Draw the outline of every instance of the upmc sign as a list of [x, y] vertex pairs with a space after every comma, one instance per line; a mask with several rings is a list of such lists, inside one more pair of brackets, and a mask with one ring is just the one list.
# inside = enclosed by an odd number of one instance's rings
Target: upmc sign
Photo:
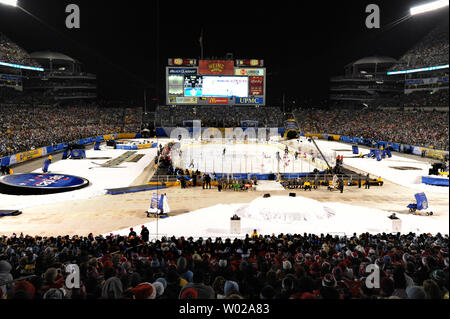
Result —
[[225, 60], [200, 60], [199, 63], [199, 74], [204, 75], [234, 75], [234, 66], [233, 61]]
[[236, 104], [249, 104], [262, 105], [263, 103], [263, 98], [257, 97], [240, 97], [242, 98], [236, 98], [235, 103]]

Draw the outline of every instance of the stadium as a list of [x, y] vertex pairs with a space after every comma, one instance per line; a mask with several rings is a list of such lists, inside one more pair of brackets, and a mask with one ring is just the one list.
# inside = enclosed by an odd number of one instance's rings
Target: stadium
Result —
[[[118, 60], [95, 69], [100, 53], [60, 50], [64, 45], [44, 47], [17, 41], [1, 19], [19, 6], [16, 1], [0, 1], [0, 52], [0, 299], [177, 299], [238, 299], [264, 301], [295, 299], [448, 299], [449, 293], [449, 162], [448, 111], [449, 70], [448, 1], [440, 8], [426, 29], [394, 57], [393, 50], [365, 56], [348, 56], [353, 61], [339, 64], [338, 74], [316, 75], [328, 83], [327, 95], [317, 94], [326, 103], [284, 99], [289, 85], [272, 82], [280, 66], [263, 50], [260, 55], [224, 52], [221, 56], [204, 56], [203, 29], [199, 39], [201, 55], [168, 47], [167, 56], [157, 54], [153, 86], [144, 86], [137, 99], [117, 99], [129, 88], [133, 95], [137, 86], [125, 77], [134, 67], [120, 73]], [[290, 69], [299, 61], [286, 62]], [[307, 89], [297, 94], [308, 96]]]

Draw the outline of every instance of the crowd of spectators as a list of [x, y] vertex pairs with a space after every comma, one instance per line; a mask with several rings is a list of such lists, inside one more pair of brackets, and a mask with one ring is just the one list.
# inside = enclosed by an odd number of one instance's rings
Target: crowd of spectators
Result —
[[[140, 237], [131, 227], [129, 236], [110, 235], [105, 237], [90, 234], [86, 237], [77, 236], [37, 237], [18, 235], [0, 237], [0, 297], [8, 299], [261, 299], [265, 300], [276, 299], [449, 299], [449, 278], [448, 235], [412, 234], [365, 234], [349, 236], [300, 234], [285, 234], [264, 236], [254, 233], [244, 239], [198, 238], [172, 237], [149, 241], [149, 230], [143, 226]], [[67, 287], [67, 264], [77, 264], [80, 274], [80, 288]], [[367, 278], [371, 272], [370, 268], [377, 268], [379, 272], [379, 288], [371, 287]]]
[[400, 63], [391, 68], [392, 71], [397, 70], [411, 69], [434, 66], [441, 65], [445, 65], [449, 63], [449, 32], [448, 19], [446, 22], [436, 27], [428, 34], [415, 46], [400, 58]]
[[259, 127], [281, 127], [284, 119], [282, 112], [278, 107], [262, 107], [230, 106], [177, 106], [159, 106], [156, 112], [156, 124], [163, 126], [183, 126], [183, 121], [190, 120], [202, 120], [202, 126], [213, 127], [237, 127], [241, 126], [241, 122], [247, 120], [258, 121]]
[[23, 65], [30, 66], [41, 67], [36, 61], [32, 60], [27, 52], [16, 44], [10, 40], [4, 35], [0, 32], [0, 61], [10, 63]]
[[408, 108], [415, 107], [413, 108], [432, 107], [449, 107], [449, 89], [441, 89], [436, 91], [426, 90], [417, 90], [407, 94], [397, 94], [388, 98], [379, 98], [371, 103], [369, 101], [370, 107], [395, 107]]
[[12, 105], [10, 106], [19, 105], [24, 105], [41, 104], [50, 105], [55, 103], [54, 96], [49, 93], [45, 92], [29, 91], [25, 95], [22, 90], [17, 90], [10, 87], [5, 87], [0, 86], [0, 105]]
[[393, 110], [389, 111], [383, 110], [375, 110], [367, 108], [361, 109], [336, 109], [332, 110], [310, 109], [298, 109], [294, 113], [300, 127], [300, 131], [308, 133], [322, 133], [335, 134], [353, 137], [359, 137], [409, 145], [428, 147], [432, 147], [443, 150], [449, 150], [449, 133], [448, 112], [406, 111]]
[[142, 109], [136, 108], [101, 107], [94, 104], [90, 105], [68, 106], [38, 106], [34, 107], [24, 106], [0, 105], [0, 157], [55, 144], [74, 141], [83, 138], [92, 137], [110, 133], [129, 132], [136, 133], [140, 130]]
[[[356, 94], [352, 94], [348, 93], [344, 94], [331, 94], [329, 98], [340, 100], [340, 103], [347, 103], [352, 99], [356, 100], [360, 105], [363, 102], [373, 107], [381, 106], [388, 107], [434, 107], [449, 106], [449, 99], [448, 88], [438, 89], [433, 91], [430, 85], [424, 85], [422, 90], [415, 90], [410, 93], [404, 94], [403, 92], [398, 94], [388, 96], [376, 93], [367, 94], [367, 91], [361, 91]], [[418, 88], [416, 87], [411, 87], [411, 89]]]
[[398, 106], [409, 107], [437, 107], [444, 106], [449, 107], [449, 93], [448, 89], [443, 89], [437, 91], [430, 95], [430, 91], [419, 91], [413, 92], [409, 94], [404, 94], [397, 96], [393, 98], [394, 106], [398, 100]]

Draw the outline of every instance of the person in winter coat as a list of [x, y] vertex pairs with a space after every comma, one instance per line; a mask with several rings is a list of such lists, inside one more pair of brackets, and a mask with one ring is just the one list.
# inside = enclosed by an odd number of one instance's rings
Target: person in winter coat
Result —
[[121, 281], [118, 277], [114, 276], [109, 278], [105, 281], [105, 282], [102, 288], [102, 293], [101, 295], [103, 299], [120, 299], [122, 296], [123, 290]]
[[179, 276], [177, 272], [174, 270], [169, 270], [169, 271], [166, 278], [167, 280], [167, 285], [163, 294], [165, 298], [170, 299], [178, 299], [180, 291], [183, 286], [187, 284], [187, 281]]
[[148, 242], [149, 240], [149, 231], [147, 227], [143, 225], [142, 224], [142, 229], [140, 234], [142, 239], [144, 242]]
[[130, 232], [128, 236], [129, 237], [136, 237], [137, 236], [136, 232], [132, 229], [134, 228], [130, 228]]

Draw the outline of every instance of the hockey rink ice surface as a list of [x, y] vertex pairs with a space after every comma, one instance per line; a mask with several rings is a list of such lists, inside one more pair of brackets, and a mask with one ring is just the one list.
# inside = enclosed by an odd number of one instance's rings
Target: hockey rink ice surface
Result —
[[[300, 156], [296, 160], [291, 147], [289, 153], [285, 156], [285, 145], [280, 143], [261, 144], [251, 143], [247, 144], [241, 143], [232, 144], [228, 143], [208, 143], [204, 144], [188, 142], [181, 145], [181, 154], [176, 151], [172, 152], [172, 160], [184, 169], [197, 170], [204, 172], [229, 173], [256, 173], [267, 174], [280, 172], [281, 173], [304, 173], [311, 172], [315, 169], [322, 170], [326, 168], [325, 163], [313, 162], [311, 157], [308, 153], [306, 158]], [[280, 161], [278, 162], [277, 155], [279, 151]]]

